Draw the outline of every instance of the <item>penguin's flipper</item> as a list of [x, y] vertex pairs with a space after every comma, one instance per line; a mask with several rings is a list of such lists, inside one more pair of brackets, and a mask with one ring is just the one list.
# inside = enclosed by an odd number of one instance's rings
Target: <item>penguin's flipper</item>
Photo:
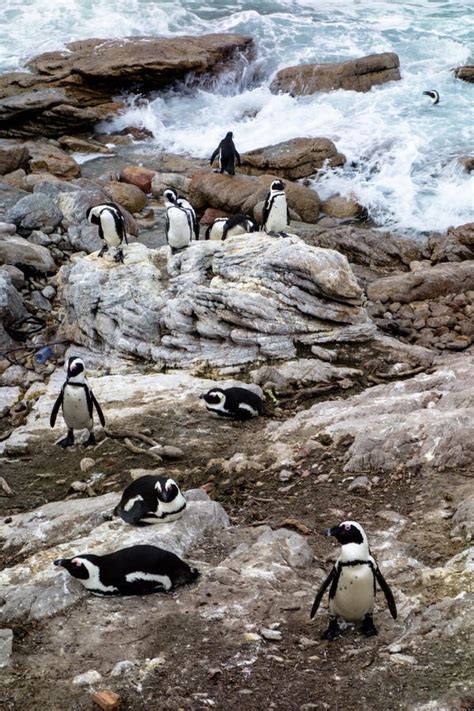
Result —
[[238, 166], [242, 166], [241, 159], [240, 155], [234, 147], [234, 152], [236, 163]]
[[101, 408], [99, 404], [92, 391], [93, 390], [89, 390], [92, 403], [96, 410], [102, 427], [105, 427], [105, 420], [102, 409]]
[[53, 428], [55, 424], [60, 407], [62, 406], [64, 393], [64, 386], [63, 386], [57, 399], [53, 407], [50, 417], [50, 426]]
[[215, 150], [212, 155], [210, 159], [210, 165], [212, 165], [219, 152], [220, 148], [220, 143], [219, 145]]
[[268, 218], [270, 211], [270, 197], [271, 193], [269, 192], [266, 197], [263, 208], [262, 219], [262, 226], [264, 227]]
[[168, 245], [169, 243], [169, 233], [170, 223], [169, 218], [168, 211], [166, 211], [165, 228], [165, 235], [167, 243]]
[[391, 590], [389, 586], [385, 580], [378, 566], [375, 566], [375, 576], [378, 583], [387, 601], [388, 607], [393, 619], [397, 619], [397, 610], [395, 600]]
[[287, 225], [290, 225], [290, 210], [288, 204], [287, 205]]
[[312, 619], [316, 613], [319, 607], [324, 594], [326, 590], [336, 575], [336, 567], [333, 567], [331, 571], [327, 577], [322, 584], [317, 593], [311, 610], [310, 617]]
[[127, 509], [122, 506], [122, 502], [116, 507], [115, 511], [116, 515], [120, 516], [125, 522], [131, 525], [139, 526], [148, 525], [147, 523], [142, 523], [141, 519], [149, 514], [149, 508], [143, 500], [136, 500], [131, 508]]

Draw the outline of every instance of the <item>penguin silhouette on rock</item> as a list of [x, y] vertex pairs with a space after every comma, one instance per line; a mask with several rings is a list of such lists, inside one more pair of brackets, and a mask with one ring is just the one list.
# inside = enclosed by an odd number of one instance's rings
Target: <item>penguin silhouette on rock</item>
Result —
[[60, 407], [62, 407], [62, 413], [68, 429], [67, 436], [58, 442], [63, 449], [74, 444], [74, 429], [88, 429], [89, 437], [84, 446], [94, 445], [96, 442], [93, 430], [93, 409], [96, 409], [101, 425], [105, 427], [105, 421], [102, 410], [91, 389], [84, 374], [84, 363], [81, 358], [73, 356], [68, 359], [66, 380], [54, 405], [50, 417], [50, 425], [54, 428]]
[[219, 164], [219, 170], [214, 172], [227, 173], [230, 175], [235, 175], [235, 165], [241, 166], [241, 158], [235, 147], [233, 140], [233, 132], [228, 132], [223, 140], [219, 144], [213, 153], [210, 159], [210, 166], [218, 156]]
[[329, 626], [321, 638], [331, 641], [341, 633], [338, 619], [350, 622], [362, 622], [362, 633], [367, 636], [372, 636], [377, 634], [372, 615], [377, 583], [384, 593], [393, 620], [397, 618], [396, 604], [392, 593], [369, 549], [368, 539], [361, 525], [353, 521], [346, 521], [326, 531], [326, 535], [335, 537], [341, 545], [341, 553], [330, 573], [321, 586], [315, 598], [311, 613], [311, 619], [316, 614], [324, 594], [329, 586], [329, 607], [330, 617]]
[[103, 240], [104, 244], [97, 256], [101, 258], [110, 247], [114, 247], [116, 251], [114, 257], [115, 261], [123, 263], [124, 257], [122, 246], [123, 243], [128, 244], [125, 222], [123, 215], [118, 206], [113, 203], [104, 203], [88, 209], [86, 213], [86, 217], [91, 224], [99, 225], [99, 237]]

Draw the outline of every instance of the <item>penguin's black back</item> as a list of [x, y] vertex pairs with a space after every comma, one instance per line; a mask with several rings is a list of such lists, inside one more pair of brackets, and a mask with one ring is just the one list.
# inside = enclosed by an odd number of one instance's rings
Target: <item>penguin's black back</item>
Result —
[[[158, 506], [158, 498], [155, 486], [159, 480], [164, 488], [167, 479], [156, 475], [146, 475], [130, 483], [123, 492], [121, 500], [114, 510], [114, 514], [119, 516], [126, 522], [132, 525], [140, 525], [140, 519], [150, 513], [155, 512]], [[131, 509], [125, 510], [126, 502], [140, 495], [144, 501], [136, 501]]]
[[220, 147], [221, 161], [221, 165], [222, 169], [232, 175], [235, 174], [235, 163], [236, 151], [234, 143], [232, 137], [226, 137], [221, 141]]
[[225, 408], [236, 414], [241, 414], [239, 410], [239, 404], [244, 403], [250, 406], [260, 414], [263, 412], [263, 402], [259, 395], [249, 389], [236, 386], [225, 389], [224, 392], [226, 397]]

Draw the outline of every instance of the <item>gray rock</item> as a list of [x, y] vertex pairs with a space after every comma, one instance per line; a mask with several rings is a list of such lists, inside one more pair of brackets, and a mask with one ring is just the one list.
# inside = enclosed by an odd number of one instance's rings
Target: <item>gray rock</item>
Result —
[[24, 166], [28, 160], [29, 154], [27, 147], [14, 141], [6, 139], [0, 139], [0, 175], [12, 172]]
[[[69, 192], [61, 192], [57, 198], [56, 203], [63, 215], [63, 223], [66, 227], [70, 224], [77, 224], [86, 220], [86, 213], [89, 208], [104, 202], [110, 202], [110, 198], [101, 190], [99, 188], [95, 189], [78, 190]], [[97, 233], [97, 227], [95, 229]]]
[[348, 486], [348, 491], [355, 491], [359, 490], [370, 491], [371, 487], [371, 483], [367, 476], [359, 476], [354, 479]]
[[75, 676], [72, 681], [74, 686], [92, 686], [100, 682], [102, 678], [101, 674], [95, 670], [91, 670]]
[[10, 222], [6, 217], [7, 214], [20, 199], [30, 194], [25, 191], [17, 188], [17, 187], [4, 183], [0, 182], [0, 221], [5, 222], [5, 221]]
[[48, 234], [53, 231], [60, 223], [63, 217], [61, 212], [51, 199], [40, 193], [36, 193], [20, 199], [8, 212], [6, 216], [7, 220], [17, 225], [18, 232], [22, 235], [28, 235], [34, 230], [40, 230]]
[[[21, 318], [28, 315], [21, 296], [12, 283], [11, 277], [7, 270], [0, 268], [0, 321], [5, 325], [9, 325]], [[0, 256], [2, 242], [0, 239]]]
[[20, 399], [21, 395], [21, 390], [19, 386], [7, 387], [0, 387], [0, 417], [5, 416], [13, 405]]
[[12, 652], [13, 640], [13, 630], [6, 628], [4, 629], [0, 629], [0, 669], [9, 665]]
[[452, 532], [456, 536], [460, 536], [469, 542], [474, 538], [474, 495], [471, 495], [460, 503], [453, 517], [453, 522], [454, 526]]
[[43, 232], [39, 230], [34, 230], [28, 237], [28, 241], [32, 244], [34, 244], [47, 247], [51, 244], [51, 240], [49, 239], [48, 235]]
[[42, 246], [31, 244], [23, 237], [14, 235], [0, 238], [0, 262], [15, 266], [31, 268], [43, 274], [56, 272], [56, 265], [48, 249]]
[[250, 376], [253, 382], [258, 384], [272, 387], [276, 395], [291, 391], [294, 387], [308, 386], [316, 384], [322, 384], [336, 383], [361, 374], [361, 371], [351, 368], [336, 367], [326, 362], [316, 359], [302, 359], [292, 360], [280, 365], [265, 365], [258, 369], [250, 371]]
[[255, 175], [264, 173], [277, 175], [286, 179], [295, 180], [312, 175], [323, 167], [335, 167], [343, 165], [345, 161], [345, 157], [337, 152], [335, 144], [329, 139], [316, 137], [318, 138], [296, 138], [280, 143], [253, 150], [242, 155], [242, 165], [239, 172]]
[[[0, 222], [0, 235], [11, 235], [15, 234], [16, 230], [16, 225], [12, 223], [2, 222]], [[1, 185], [0, 188], [1, 190]]]
[[49, 300], [53, 299], [56, 294], [56, 289], [51, 285], [47, 285], [41, 292], [44, 298], [49, 299]]
[[79, 251], [83, 251], [89, 254], [100, 250], [103, 245], [103, 243], [99, 236], [97, 226], [90, 224], [87, 220], [78, 225], [70, 226], [67, 233], [70, 242], [74, 250]]
[[50, 302], [44, 297], [40, 291], [32, 291], [30, 299], [31, 301], [38, 309], [46, 311], [51, 311], [52, 308]]
[[362, 294], [345, 258], [337, 252], [310, 247], [295, 236], [277, 240], [260, 234], [249, 238], [236, 237], [221, 243], [197, 242], [165, 264], [166, 251], [154, 252], [139, 244], [129, 245], [123, 267], [92, 255], [62, 269], [60, 275], [62, 298], [67, 307], [69, 322], [74, 325], [75, 339], [88, 345], [100, 339], [101, 347], [186, 367], [205, 361], [212, 364], [229, 366], [268, 357], [283, 358], [294, 357], [298, 341], [307, 344], [367, 340], [375, 331], [362, 305]]

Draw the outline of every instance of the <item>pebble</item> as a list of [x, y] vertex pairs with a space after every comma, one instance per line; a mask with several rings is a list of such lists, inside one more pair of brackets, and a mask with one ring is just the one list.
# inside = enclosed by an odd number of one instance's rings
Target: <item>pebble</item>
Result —
[[54, 287], [50, 285], [48, 285], [42, 290], [41, 294], [47, 299], [52, 299], [56, 295], [56, 291]]
[[126, 674], [132, 670], [135, 666], [135, 662], [128, 660], [124, 660], [116, 663], [110, 673], [111, 676], [116, 677]]
[[410, 655], [395, 653], [396, 654], [391, 654], [390, 659], [390, 660], [400, 664], [409, 664], [411, 665], [416, 664], [416, 658]]
[[279, 480], [283, 482], [289, 481], [294, 475], [293, 471], [284, 469], [279, 474]]
[[91, 685], [99, 682], [102, 678], [101, 674], [95, 670], [90, 670], [74, 677], [72, 683], [76, 686], [82, 686]]
[[75, 492], [82, 492], [86, 490], [88, 485], [86, 482], [80, 481], [73, 481], [70, 486], [70, 490], [74, 491]]
[[81, 459], [80, 464], [80, 468], [82, 472], [86, 472], [93, 468], [95, 464], [95, 460], [89, 457], [85, 457]]
[[246, 632], [243, 637], [245, 642], [250, 643], [257, 642], [261, 640], [261, 636], [258, 633]]
[[371, 487], [371, 483], [367, 476], [359, 476], [354, 479], [349, 485], [348, 490], [350, 491], [359, 490], [363, 490], [370, 491]]
[[265, 628], [261, 629], [261, 634], [265, 639], [273, 641], [280, 641], [282, 638], [282, 634], [280, 631], [273, 629], [272, 629]]

